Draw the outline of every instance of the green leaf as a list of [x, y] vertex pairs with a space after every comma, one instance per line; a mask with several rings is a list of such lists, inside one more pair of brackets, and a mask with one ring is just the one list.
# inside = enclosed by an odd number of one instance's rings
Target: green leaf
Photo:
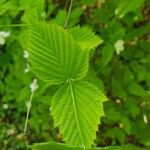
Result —
[[27, 11], [25, 11], [24, 15], [21, 17], [23, 18], [21, 18], [24, 23], [31, 23], [35, 21], [36, 19], [36, 21], [40, 19], [39, 18], [37, 11], [37, 7], [32, 8], [34, 9], [30, 9]]
[[75, 146], [82, 146], [88, 148], [90, 148], [93, 142], [93, 141], [96, 137], [96, 133], [100, 119], [101, 118], [99, 117], [104, 115], [103, 107], [103, 103], [106, 99], [106, 98], [95, 86], [90, 83], [82, 81], [75, 82], [70, 80], [58, 91], [57, 91], [52, 100], [51, 107], [51, 113], [54, 119], [55, 126], [59, 126], [61, 134], [62, 134], [67, 144]]
[[127, 134], [131, 134], [132, 127], [129, 119], [125, 117], [122, 116], [121, 119], [122, 125], [123, 123], [124, 130], [125, 130]]
[[102, 39], [101, 39], [96, 35], [89, 29], [85, 27], [80, 28], [78, 27], [70, 29], [70, 33], [72, 34], [73, 38], [79, 45], [82, 49], [88, 49], [88, 50], [96, 48], [97, 46], [103, 42]]
[[80, 20], [80, 17], [83, 12], [82, 13], [83, 10], [78, 7], [74, 8], [71, 12], [70, 17], [68, 24], [68, 27], [71, 27], [76, 25], [76, 23], [77, 25]]
[[65, 82], [69, 79], [71, 79], [78, 80], [82, 78], [86, 75], [88, 68], [88, 53], [84, 51], [82, 51], [79, 47], [73, 40], [72, 36], [65, 31], [62, 27], [52, 24], [47, 24], [44, 22], [35, 22], [30, 25], [29, 30], [29, 50], [30, 60], [32, 67], [33, 72], [40, 78], [52, 84], [56, 84]]
[[44, 18], [42, 17], [44, 12], [44, 4], [43, 6], [44, 3], [43, 2], [45, 1], [41, 0], [36, 0], [36, 2], [30, 2], [33, 4], [29, 4], [28, 2], [28, 7], [30, 8], [26, 8], [25, 12], [21, 19], [23, 19], [21, 20], [25, 23], [31, 23], [35, 21], [36, 19], [36, 21], [41, 20]]
[[[81, 147], [72, 147], [67, 145], [54, 142], [49, 142], [47, 143], [38, 143], [31, 146], [30, 146], [32, 150], [83, 150], [83, 148]], [[116, 146], [111, 146], [113, 147], [98, 148], [92, 148], [89, 150], [120, 150], [120, 147]]]
[[125, 136], [124, 130], [123, 132], [122, 129], [118, 128], [109, 128], [106, 132], [105, 134], [106, 136], [111, 138], [112, 139], [117, 139], [122, 145], [124, 142], [126, 137]]
[[87, 81], [95, 85], [100, 91], [104, 91], [104, 86], [103, 81], [99, 78], [94, 70], [90, 68], [86, 76], [83, 80]]
[[143, 89], [143, 87], [138, 84], [134, 83], [130, 85], [129, 89], [128, 89], [130, 93], [136, 96], [145, 96], [145, 97], [149, 96], [147, 92]]
[[68, 13], [64, 10], [59, 10], [58, 14], [57, 15], [52, 21], [54, 23], [58, 25], [63, 25], [65, 21], [67, 14]]
[[110, 45], [107, 45], [103, 47], [102, 52], [102, 66], [105, 67], [111, 60], [113, 56], [114, 51], [114, 47]]
[[150, 23], [148, 23], [143, 26], [137, 27], [139, 28], [134, 28], [131, 30], [129, 30], [125, 37], [127, 40], [131, 40], [135, 38], [136, 36], [137, 38], [150, 33], [150, 29], [149, 31], [150, 27]]
[[144, 0], [120, 0], [120, 2], [118, 4], [118, 8], [116, 14], [120, 16], [121, 17], [122, 17], [129, 12], [133, 11], [138, 8], [143, 4]]

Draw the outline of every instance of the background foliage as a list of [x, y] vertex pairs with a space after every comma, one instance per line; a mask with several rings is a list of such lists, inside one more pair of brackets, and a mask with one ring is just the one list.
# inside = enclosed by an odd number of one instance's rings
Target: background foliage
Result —
[[[69, 27], [77, 25], [90, 27], [98, 35], [103, 39], [103, 43], [96, 50], [91, 52], [90, 67], [90, 74], [96, 77], [91, 78], [89, 74], [89, 80], [105, 93], [109, 99], [105, 104], [104, 108], [106, 116], [101, 118], [101, 122], [95, 145], [103, 147], [113, 145], [121, 145], [123, 149], [127, 150], [150, 149], [150, 90], [150, 21], [150, 0], [95, 0], [75, 0], [69, 23]], [[30, 95], [30, 91], [29, 86], [35, 76], [28, 70], [28, 64], [27, 60], [23, 58], [24, 50], [21, 46], [20, 41], [24, 36], [19, 34], [24, 32], [25, 27], [11, 27], [8, 25], [22, 23], [22, 17], [25, 11], [29, 12], [34, 5], [38, 5], [39, 11], [39, 16], [46, 20], [53, 22], [60, 25], [63, 25], [66, 17], [69, 4], [69, 0], [45, 0], [44, 3], [40, 0], [32, 1], [34, 0], [0, 0], [0, 32], [5, 31], [10, 32], [10, 36], [5, 38], [0, 34], [0, 109], [0, 148], [3, 150], [18, 150], [25, 149], [26, 144], [31, 144], [37, 142], [43, 142], [52, 140], [62, 142], [62, 138], [58, 130], [54, 128], [52, 119], [49, 112], [49, 108], [51, 101], [51, 97], [59, 86], [50, 86], [39, 80], [38, 81], [38, 88], [34, 95], [31, 113], [29, 120], [27, 136], [23, 136], [23, 131], [26, 114], [26, 105]], [[1, 43], [5, 40], [5, 44]]]

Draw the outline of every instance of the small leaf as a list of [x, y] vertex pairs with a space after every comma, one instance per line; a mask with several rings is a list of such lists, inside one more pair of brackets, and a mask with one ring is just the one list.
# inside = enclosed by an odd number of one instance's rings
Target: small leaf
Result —
[[59, 126], [61, 132], [67, 144], [75, 146], [82, 146], [88, 148], [90, 148], [93, 143], [93, 142], [96, 137], [96, 133], [100, 119], [101, 118], [99, 117], [104, 115], [103, 107], [103, 103], [106, 99], [106, 97], [93, 85], [87, 82], [82, 81], [78, 82], [69, 81], [58, 91], [57, 91], [52, 100], [51, 107], [51, 112], [54, 119], [55, 126]]
[[44, 7], [43, 2], [45, 1], [41, 0], [36, 0], [36, 2], [31, 2], [31, 4], [28, 3], [29, 6], [28, 7], [25, 11], [24, 15], [21, 17], [23, 18], [21, 18], [24, 23], [30, 23], [36, 21], [34, 20], [38, 21], [36, 20], [42, 20], [43, 18], [43, 16], [42, 16], [44, 12]]
[[121, 121], [123, 125], [124, 129], [128, 135], [129, 133], [130, 135], [132, 127], [129, 119], [125, 117], [121, 117]]
[[68, 13], [64, 10], [59, 10], [58, 14], [57, 15], [53, 20], [52, 18], [52, 22], [58, 25], [63, 25], [65, 21], [67, 14]]
[[28, 37], [30, 42], [29, 43], [29, 56], [33, 72], [40, 78], [43, 80], [48, 82], [52, 84], [56, 84], [65, 82], [69, 79], [71, 79], [78, 80], [82, 78], [86, 75], [88, 68], [88, 53], [84, 51], [81, 50], [73, 40], [72, 36], [65, 31], [62, 27], [52, 24], [47, 24], [44, 22], [33, 22], [29, 27], [29, 35]]
[[68, 23], [68, 27], [71, 27], [76, 25], [76, 23], [77, 25], [80, 20], [80, 17], [82, 13], [83, 10], [78, 7], [77, 7], [73, 9], [70, 15], [70, 18]]
[[85, 27], [80, 28], [78, 27], [70, 29], [70, 33], [72, 34], [73, 38], [79, 45], [82, 49], [88, 49], [88, 50], [96, 48], [97, 46], [103, 42], [102, 39], [101, 39], [96, 35], [89, 29]]
[[130, 93], [136, 96], [147, 96], [145, 97], [149, 96], [147, 92], [142, 88], [143, 87], [138, 84], [134, 83], [130, 85], [129, 89], [128, 89]]
[[95, 85], [100, 91], [104, 91], [104, 86], [103, 81], [99, 78], [94, 70], [90, 68], [86, 76], [83, 80], [87, 81]]
[[150, 33], [150, 23], [147, 23], [143, 26], [141, 26], [137, 28], [133, 28], [132, 30], [129, 30], [125, 37], [127, 40], [131, 40], [135, 38], [136, 36], [137, 38], [145, 35]]
[[111, 60], [113, 56], [114, 50], [113, 46], [109, 45], [107, 45], [103, 47], [102, 52], [102, 65], [103, 67], [107, 65]]
[[122, 17], [129, 12], [133, 11], [138, 8], [143, 4], [144, 0], [121, 0], [118, 4], [118, 8], [116, 12], [116, 14], [120, 16], [121, 17]]

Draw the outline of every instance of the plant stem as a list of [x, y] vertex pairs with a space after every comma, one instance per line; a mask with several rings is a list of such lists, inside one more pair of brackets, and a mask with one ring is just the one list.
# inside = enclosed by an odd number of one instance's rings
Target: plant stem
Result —
[[9, 25], [0, 25], [0, 28], [7, 27], [17, 27], [28, 26], [25, 24], [11, 24]]
[[25, 123], [24, 130], [24, 136], [26, 134], [28, 121], [29, 117], [30, 110], [31, 108], [32, 102], [34, 91], [33, 91], [30, 96], [29, 102], [27, 106], [27, 111]]
[[73, 0], [71, 0], [68, 12], [64, 25], [64, 29], [66, 29], [68, 24], [69, 18], [70, 16], [73, 3]]

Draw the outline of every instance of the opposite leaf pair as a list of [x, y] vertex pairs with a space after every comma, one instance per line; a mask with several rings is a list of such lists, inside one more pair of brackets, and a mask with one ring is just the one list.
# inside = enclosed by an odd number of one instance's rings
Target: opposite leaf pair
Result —
[[64, 139], [67, 144], [75, 146], [80, 146], [84, 148], [90, 148], [93, 142], [96, 137], [96, 131], [99, 123], [100, 117], [104, 114], [103, 109], [103, 102], [107, 99], [95, 86], [88, 82], [82, 80], [86, 75], [88, 71], [89, 53], [90, 49], [94, 48], [99, 45], [102, 41], [89, 30], [84, 28], [83, 29], [77, 28], [72, 29], [68, 31], [59, 26], [43, 22], [36, 21], [32, 21], [32, 23], [29, 23], [28, 34], [29, 39], [28, 39], [29, 59], [32, 69], [36, 76], [47, 82], [51, 84], [58, 84], [63, 83], [61, 89], [56, 92], [52, 100], [51, 107], [51, 113], [54, 119], [55, 126], [59, 126], [61, 134], [62, 134]]

